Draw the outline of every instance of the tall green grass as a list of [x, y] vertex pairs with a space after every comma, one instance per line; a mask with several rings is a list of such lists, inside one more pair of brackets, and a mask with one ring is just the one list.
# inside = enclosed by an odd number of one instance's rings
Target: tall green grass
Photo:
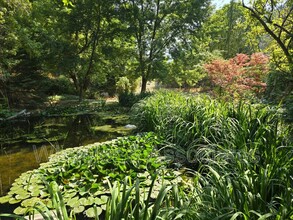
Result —
[[226, 149], [241, 149], [246, 151], [257, 150], [256, 154], [262, 154], [272, 147], [287, 145], [288, 130], [282, 127], [276, 110], [267, 106], [258, 105], [254, 106], [240, 102], [236, 104], [230, 103], [226, 103], [210, 99], [208, 96], [194, 96], [186, 95], [174, 92], [160, 92], [155, 95], [135, 105], [133, 109], [134, 120], [142, 131], [154, 131], [164, 137], [166, 142], [166, 146], [174, 149], [178, 152], [184, 153], [190, 163], [192, 160], [191, 156], [200, 148], [204, 146], [211, 146], [216, 145]]
[[134, 118], [141, 130], [151, 130], [156, 132], [166, 140], [161, 152], [167, 153], [174, 163], [194, 169], [195, 177], [193, 196], [191, 197], [193, 208], [194, 219], [293, 219], [293, 146], [289, 139], [289, 131], [280, 119], [276, 109], [261, 104], [255, 105], [241, 102], [237, 103], [227, 103], [210, 99], [208, 96], [194, 96], [181, 94], [174, 92], [161, 92], [139, 103], [133, 107]]

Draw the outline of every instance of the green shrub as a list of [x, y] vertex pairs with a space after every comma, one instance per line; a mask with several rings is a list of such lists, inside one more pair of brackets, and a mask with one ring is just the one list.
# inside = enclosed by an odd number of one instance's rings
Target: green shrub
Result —
[[136, 103], [141, 100], [147, 97], [151, 96], [152, 93], [148, 92], [137, 94], [126, 92], [125, 92], [118, 95], [119, 104], [124, 107], [131, 107]]
[[119, 94], [126, 93], [130, 93], [131, 91], [131, 85], [129, 79], [126, 77], [120, 77], [116, 84], [116, 92]]
[[40, 87], [42, 92], [47, 95], [56, 95], [71, 94], [75, 94], [75, 90], [73, 85], [68, 78], [64, 77], [65, 76], [61, 76], [57, 78], [48, 78], [40, 82]]

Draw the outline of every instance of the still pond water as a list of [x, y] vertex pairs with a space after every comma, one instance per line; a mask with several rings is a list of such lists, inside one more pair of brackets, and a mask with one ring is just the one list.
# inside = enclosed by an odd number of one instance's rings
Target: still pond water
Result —
[[123, 127], [128, 123], [129, 119], [128, 115], [124, 115], [108, 112], [103, 112], [95, 114], [89, 114], [61, 117], [31, 117], [19, 120], [0, 122], [0, 196], [5, 195], [13, 182], [21, 173], [38, 167], [40, 163], [48, 161], [49, 155], [66, 148], [80, 146], [97, 142], [101, 142], [131, 133], [131, 130]]

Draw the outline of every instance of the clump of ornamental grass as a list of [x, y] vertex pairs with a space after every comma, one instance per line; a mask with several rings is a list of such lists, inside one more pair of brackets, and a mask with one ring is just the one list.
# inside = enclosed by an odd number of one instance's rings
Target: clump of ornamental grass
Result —
[[154, 131], [165, 139], [165, 149], [168, 148], [174, 150], [173, 156], [180, 155], [186, 163], [196, 162], [194, 156], [198, 148], [203, 146], [218, 145], [226, 148], [250, 150], [250, 148], [256, 148], [258, 154], [262, 154], [262, 150], [275, 146], [287, 145], [288, 130], [281, 124], [276, 109], [266, 106], [260, 104], [256, 105], [252, 105], [241, 102], [234, 104], [214, 100], [207, 96], [197, 95], [196, 96], [186, 95], [174, 92], [165, 92], [160, 92], [149, 98], [140, 102], [133, 107], [134, 120], [142, 131]]
[[[236, 103], [226, 103], [210, 99], [208, 96], [193, 96], [170, 92], [160, 92], [150, 98], [141, 102], [134, 107], [136, 121], [141, 125], [141, 129], [152, 129], [165, 140], [162, 152], [167, 153], [177, 164], [194, 168], [195, 176], [192, 195], [189, 199], [190, 204], [189, 209], [195, 219], [293, 219], [293, 213], [293, 146], [289, 139], [289, 131], [280, 119], [277, 109], [260, 104], [254, 105], [242, 102]], [[147, 121], [147, 126], [143, 126]]]

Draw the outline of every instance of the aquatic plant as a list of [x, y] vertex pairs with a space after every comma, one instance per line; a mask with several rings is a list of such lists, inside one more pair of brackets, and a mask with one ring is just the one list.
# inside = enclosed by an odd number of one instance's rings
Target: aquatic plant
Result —
[[91, 208], [95, 205], [100, 215], [105, 209], [108, 198], [111, 194], [108, 182], [123, 181], [127, 175], [133, 181], [138, 178], [142, 187], [146, 189], [150, 187], [152, 174], [156, 172], [160, 175], [156, 180], [156, 188], [160, 187], [163, 179], [170, 184], [184, 182], [179, 173], [170, 169], [166, 169], [166, 162], [159, 155], [155, 148], [160, 144], [160, 139], [151, 133], [139, 136], [130, 136], [126, 138], [121, 138], [111, 141], [82, 147], [65, 149], [51, 156], [49, 162], [41, 164], [38, 169], [24, 173], [13, 183], [9, 193], [5, 196], [0, 198], [0, 203], [19, 204], [13, 213], [22, 215], [37, 202], [42, 202], [49, 208], [53, 208], [49, 193], [45, 184], [54, 181], [59, 185], [59, 189], [62, 194], [64, 202], [70, 211], [76, 214], [81, 213], [91, 216], [90, 212]]

